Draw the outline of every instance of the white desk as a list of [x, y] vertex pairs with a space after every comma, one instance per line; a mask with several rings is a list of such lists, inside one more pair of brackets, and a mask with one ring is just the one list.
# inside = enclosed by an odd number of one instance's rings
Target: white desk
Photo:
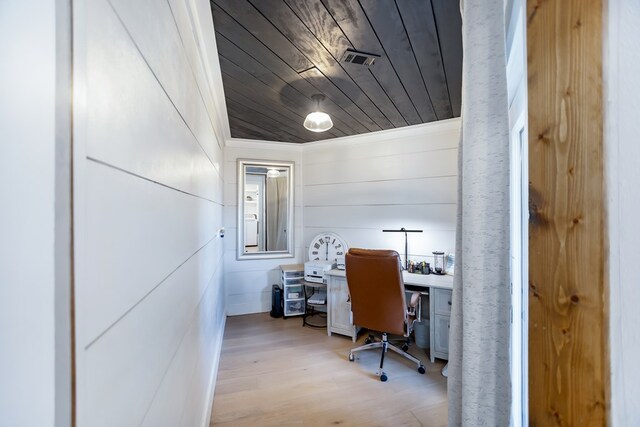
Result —
[[[436, 357], [448, 360], [449, 324], [451, 304], [451, 295], [453, 284], [453, 276], [426, 275], [414, 274], [404, 271], [403, 276], [405, 288], [410, 291], [420, 291], [429, 294], [429, 311], [422, 307], [422, 319], [430, 319], [430, 355], [432, 363]], [[357, 338], [358, 327], [353, 324], [345, 271], [335, 269], [328, 272], [327, 303], [327, 331], [328, 335], [335, 333], [348, 336], [355, 342]]]

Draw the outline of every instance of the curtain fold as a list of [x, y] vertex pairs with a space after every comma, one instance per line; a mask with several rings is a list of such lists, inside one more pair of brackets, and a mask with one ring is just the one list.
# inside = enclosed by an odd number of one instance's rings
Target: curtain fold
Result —
[[286, 228], [287, 224], [288, 208], [288, 176], [281, 176], [277, 178], [268, 178], [266, 191], [267, 195], [266, 219], [267, 219], [266, 229], [267, 251], [283, 251], [287, 250], [287, 232]]
[[508, 426], [510, 422], [511, 396], [510, 365], [510, 252], [509, 131], [504, 14], [504, 0], [465, 0], [462, 9], [463, 39], [462, 129], [459, 146], [459, 164], [456, 251], [456, 260], [450, 330], [449, 387], [449, 426]]

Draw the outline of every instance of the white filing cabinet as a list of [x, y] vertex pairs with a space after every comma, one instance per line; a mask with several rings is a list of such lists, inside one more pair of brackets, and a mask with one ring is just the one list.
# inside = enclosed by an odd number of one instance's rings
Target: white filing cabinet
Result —
[[304, 264], [291, 264], [289, 265], [281, 265], [281, 284], [283, 291], [284, 317], [303, 315], [305, 312], [305, 302], [303, 286], [304, 272]]
[[452, 290], [433, 288], [430, 296], [431, 330], [430, 344], [431, 348], [431, 361], [433, 362], [436, 357], [442, 359], [448, 360], [449, 348], [449, 339], [450, 317], [452, 298]]
[[332, 274], [327, 274], [328, 282], [328, 292], [327, 296], [328, 302], [328, 311], [327, 332], [329, 336], [333, 333], [350, 336], [354, 342], [356, 341], [358, 328], [352, 324], [352, 320], [351, 305], [349, 301], [349, 295], [347, 281], [343, 270], [340, 275]]

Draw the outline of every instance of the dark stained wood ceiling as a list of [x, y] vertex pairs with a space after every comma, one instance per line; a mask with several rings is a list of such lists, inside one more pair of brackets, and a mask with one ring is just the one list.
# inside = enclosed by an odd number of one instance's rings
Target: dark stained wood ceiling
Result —
[[[400, 127], [460, 116], [462, 59], [461, 22], [457, 0], [213, 0], [211, 4], [230, 128], [231, 137], [300, 143]], [[326, 132], [316, 133], [306, 130], [302, 124], [306, 115], [315, 109], [314, 94], [326, 95], [321, 108], [331, 116], [335, 127]], [[380, 56], [371, 67], [350, 63], [340, 62], [347, 48]]]

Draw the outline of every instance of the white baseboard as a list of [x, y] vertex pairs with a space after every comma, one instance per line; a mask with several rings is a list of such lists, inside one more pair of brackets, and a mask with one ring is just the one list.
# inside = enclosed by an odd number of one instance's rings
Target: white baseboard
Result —
[[208, 388], [207, 395], [208, 406], [207, 404], [200, 425], [204, 427], [209, 427], [212, 412], [212, 408], [218, 371], [225, 328], [227, 316], [224, 312], [224, 310], [221, 310], [223, 314], [223, 319], [219, 324], [220, 326], [217, 335], [219, 338], [216, 347]]

